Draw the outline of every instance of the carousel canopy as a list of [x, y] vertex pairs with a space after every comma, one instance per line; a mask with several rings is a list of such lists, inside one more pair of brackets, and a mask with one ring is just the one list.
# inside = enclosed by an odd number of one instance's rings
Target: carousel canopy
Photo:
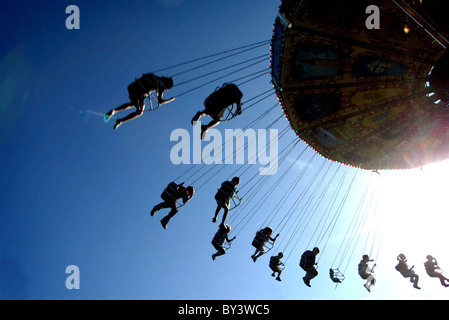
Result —
[[[271, 53], [271, 68], [273, 85], [285, 114], [296, 134], [319, 153], [328, 159], [365, 169], [402, 169], [418, 167], [433, 162], [449, 158], [449, 122], [448, 73], [447, 38], [448, 23], [444, 18], [442, 4], [435, 1], [356, 1], [304, 0], [300, 1], [283, 1], [274, 25]], [[377, 19], [380, 28], [367, 28], [367, 20]], [[379, 15], [366, 9], [372, 4], [379, 9]]]

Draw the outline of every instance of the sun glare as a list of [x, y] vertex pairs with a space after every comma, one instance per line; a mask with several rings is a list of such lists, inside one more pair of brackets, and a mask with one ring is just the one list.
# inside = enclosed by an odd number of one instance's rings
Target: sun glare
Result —
[[426, 254], [440, 255], [441, 260], [449, 261], [446, 248], [447, 240], [447, 228], [449, 224], [449, 217], [447, 210], [449, 196], [447, 190], [447, 183], [449, 176], [449, 161], [443, 161], [418, 169], [381, 172], [381, 177], [379, 186], [381, 197], [380, 216], [380, 223], [386, 242], [382, 247], [386, 250], [392, 250], [391, 254], [405, 252], [411, 257], [423, 260]]

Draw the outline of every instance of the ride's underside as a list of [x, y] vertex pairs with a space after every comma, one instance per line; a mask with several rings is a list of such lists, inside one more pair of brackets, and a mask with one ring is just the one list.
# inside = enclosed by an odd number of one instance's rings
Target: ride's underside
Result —
[[[448, 30], [447, 22], [440, 13], [444, 11], [436, 1], [394, 1], [390, 0], [364, 1], [297, 0], [282, 2], [274, 27], [272, 42], [271, 67], [273, 84], [284, 113], [298, 136], [323, 156], [331, 160], [366, 169], [399, 169], [412, 168], [449, 158], [449, 102], [447, 88], [449, 73], [446, 69], [447, 64]], [[368, 29], [365, 23], [371, 15], [365, 11], [370, 4], [379, 7], [380, 29]]]

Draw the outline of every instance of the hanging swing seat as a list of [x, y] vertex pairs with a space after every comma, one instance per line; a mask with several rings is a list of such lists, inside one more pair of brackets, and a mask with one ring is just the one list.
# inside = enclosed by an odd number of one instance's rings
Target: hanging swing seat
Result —
[[345, 278], [345, 277], [341, 271], [337, 268], [338, 269], [334, 269], [330, 268], [329, 271], [330, 277], [333, 282], [339, 284], [337, 283], [341, 283]]
[[226, 250], [230, 249], [231, 245], [232, 242], [223, 241], [220, 234], [217, 232], [214, 236], [213, 240], [212, 241], [212, 245], [213, 243], [214, 247], [221, 247]]
[[204, 102], [205, 107], [211, 114], [212, 118], [219, 118], [222, 110], [225, 109], [227, 110], [227, 115], [222, 117], [220, 121], [228, 121], [232, 119], [237, 116], [237, 112], [233, 112], [234, 104], [238, 104], [243, 96], [242, 92], [239, 89], [235, 84], [229, 83], [224, 83], [221, 87], [217, 87], [214, 92], [207, 97]]
[[236, 191], [232, 197], [231, 200], [233, 204], [232, 207], [228, 210], [230, 211], [234, 209], [240, 205], [242, 200], [242, 198], [240, 198], [237, 191]]
[[[159, 89], [156, 89], [163, 86], [160, 78], [151, 73], [146, 74], [142, 74], [141, 78], [136, 78], [135, 81], [128, 86], [128, 91], [137, 97], [144, 96], [144, 98], [148, 98], [149, 106], [150, 108], [144, 111], [154, 111], [158, 109], [161, 105], [158, 101], [154, 94]], [[156, 105], [154, 108], [152, 102], [152, 98], [156, 101]]]
[[223, 206], [228, 207], [227, 203], [231, 203], [229, 202], [232, 201], [232, 205], [228, 210], [230, 211], [234, 209], [240, 205], [241, 203], [242, 198], [239, 197], [238, 192], [238, 191], [234, 189], [234, 185], [230, 182], [229, 183], [228, 181], [223, 183], [221, 187], [217, 191], [216, 195], [215, 196], [216, 201], [222, 205]]
[[257, 249], [261, 250], [263, 246], [265, 249], [265, 253], [269, 252], [273, 247], [274, 246], [274, 242], [269, 239], [269, 237], [267, 241], [266, 235], [261, 231], [263, 230], [259, 230], [256, 234], [255, 237], [252, 242], [252, 246], [253, 246]]
[[[158, 101], [156, 96], [155, 96], [153, 92], [151, 93], [149, 93], [146, 97], [148, 98], [149, 106], [151, 108], [144, 110], [147, 111], [154, 111], [159, 109], [161, 105]], [[154, 107], [153, 108], [152, 99], [154, 99], [157, 105]]]
[[224, 121], [229, 121], [236, 117], [237, 115], [237, 113], [233, 110], [234, 108], [234, 104], [233, 104], [227, 107], [227, 115], [223, 117], [224, 118], [220, 120], [223, 122]]
[[270, 269], [272, 269], [274, 272], [276, 267], [277, 268], [282, 271], [286, 268], [285, 267], [284, 263], [281, 262], [280, 264], [276, 265], [274, 260], [274, 256], [270, 257], [269, 265]]

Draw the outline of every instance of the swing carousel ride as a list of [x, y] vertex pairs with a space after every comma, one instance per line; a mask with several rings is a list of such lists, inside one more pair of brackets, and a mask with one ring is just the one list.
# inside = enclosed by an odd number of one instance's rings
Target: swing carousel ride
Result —
[[[371, 0], [367, 1], [283, 0], [274, 24], [271, 41], [266, 41], [227, 51], [232, 56], [267, 45], [271, 45], [270, 70], [272, 88], [243, 102], [243, 114], [266, 98], [276, 96], [277, 103], [257, 116], [247, 127], [251, 127], [265, 117], [270, 118], [266, 130], [285, 117], [289, 123], [278, 136], [283, 140], [292, 129], [299, 139], [287, 142], [279, 154], [279, 166], [284, 165], [302, 140], [306, 144], [300, 155], [282, 172], [272, 175], [249, 175], [249, 167], [240, 166], [226, 177], [241, 176], [243, 183], [239, 188], [244, 190], [231, 207], [232, 212], [227, 222], [238, 236], [256, 215], [261, 221], [254, 232], [268, 226], [282, 235], [276, 243], [268, 241], [265, 248], [268, 253], [273, 247], [285, 253], [285, 263], [297, 249], [301, 239], [309, 238], [303, 249], [318, 246], [323, 253], [336, 226], [344, 217], [347, 227], [328, 273], [335, 284], [342, 283], [356, 246], [365, 243], [359, 257], [367, 252], [376, 259], [380, 250], [383, 226], [380, 217], [376, 214], [381, 196], [376, 188], [380, 170], [417, 168], [449, 158], [449, 73], [448, 66], [449, 26], [437, 1]], [[198, 191], [227, 166], [213, 165], [201, 173], [205, 165], [193, 171], [194, 165], [174, 180], [188, 181]], [[371, 6], [379, 9], [380, 28], [369, 28], [366, 21], [370, 14], [366, 9]], [[351, 198], [355, 180], [360, 171], [372, 171], [370, 177], [361, 183], [360, 192]], [[240, 86], [266, 74], [267, 70], [263, 69], [230, 82]], [[248, 67], [266, 61], [263, 55], [218, 70], [227, 70], [248, 63]], [[273, 202], [269, 196], [273, 190], [282, 189], [286, 191]], [[269, 114], [279, 108], [279, 103], [284, 114], [276, 119]], [[291, 172], [300, 162], [305, 163], [296, 174]], [[181, 96], [216, 80], [182, 92]], [[303, 160], [310, 148], [314, 150], [309, 160]], [[349, 173], [355, 166], [354, 176], [348, 178]], [[226, 75], [230, 75], [247, 68], [243, 67]], [[202, 66], [228, 58], [219, 58]], [[178, 85], [185, 85], [191, 81], [181, 81]], [[365, 239], [360, 238], [363, 230]]]

